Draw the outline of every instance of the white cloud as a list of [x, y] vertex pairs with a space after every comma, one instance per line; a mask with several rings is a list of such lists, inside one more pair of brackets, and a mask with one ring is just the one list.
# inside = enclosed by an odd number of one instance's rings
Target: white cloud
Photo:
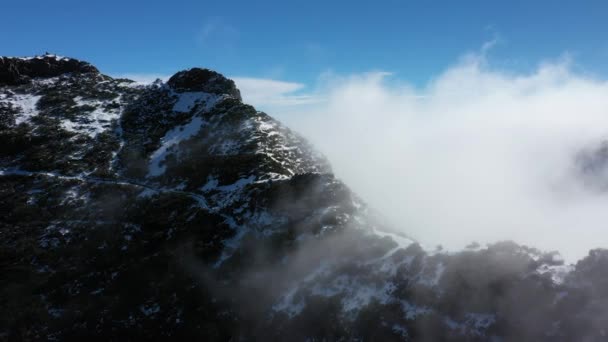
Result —
[[[305, 89], [305, 85], [301, 83], [289, 82], [269, 79], [248, 77], [229, 77], [234, 81], [241, 92], [243, 96], [244, 102], [254, 105], [259, 109], [267, 110], [269, 109], [276, 110], [296, 106], [308, 105], [321, 102], [322, 98], [319, 96], [311, 94], [299, 94], [301, 90]], [[141, 84], [150, 84], [159, 79], [166, 82], [172, 75], [147, 73], [129, 73], [127, 74], [116, 74], [111, 76], [115, 78], [126, 78]]]
[[268, 112], [311, 139], [330, 159], [337, 175], [391, 220], [401, 230], [428, 245], [440, 244], [450, 249], [461, 248], [472, 241], [487, 242], [510, 239], [545, 250], [559, 249], [570, 261], [582, 257], [593, 247], [608, 247], [608, 195], [584, 190], [573, 170], [574, 157], [581, 148], [595, 145], [608, 137], [608, 83], [574, 72], [569, 57], [542, 63], [532, 73], [522, 74], [489, 68], [485, 55], [489, 46], [484, 46], [482, 53], [467, 55], [421, 89], [393, 80], [390, 74], [379, 72], [346, 76], [322, 75], [316, 90], [305, 96], [302, 103], [288, 95], [304, 88], [301, 84], [269, 81], [238, 82], [246, 101], [269, 104]]
[[319, 97], [307, 94], [302, 95], [297, 92], [305, 88], [304, 84], [291, 82], [280, 81], [268, 79], [241, 77], [234, 77], [233, 79], [241, 92], [244, 102], [252, 104], [261, 109], [267, 110], [271, 108], [297, 106], [315, 103], [320, 101]]

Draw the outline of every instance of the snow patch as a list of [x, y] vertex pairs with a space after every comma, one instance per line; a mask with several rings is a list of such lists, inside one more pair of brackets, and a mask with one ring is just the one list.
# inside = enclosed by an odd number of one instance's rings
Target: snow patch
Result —
[[431, 308], [414, 305], [406, 301], [402, 300], [403, 301], [400, 301], [402, 309], [403, 312], [406, 320], [413, 320], [415, 319], [419, 316], [428, 314], [432, 312]]
[[375, 234], [381, 237], [388, 237], [390, 238], [397, 243], [399, 248], [403, 248], [404, 249], [411, 245], [414, 241], [408, 238], [398, 234], [385, 231], [382, 231], [374, 228], [374, 234]]
[[229, 218], [224, 222], [229, 224], [233, 229], [237, 229], [237, 233], [230, 239], [223, 241], [224, 247], [222, 253], [216, 262], [214, 263], [213, 268], [219, 268], [226, 260], [230, 259], [236, 250], [239, 246], [241, 241], [245, 235], [250, 231], [246, 226], [240, 227], [237, 226], [232, 218]]
[[155, 151], [150, 156], [148, 177], [154, 177], [162, 175], [165, 171], [166, 167], [163, 163], [165, 159], [170, 152], [170, 148], [178, 144], [182, 141], [189, 139], [198, 133], [206, 122], [200, 117], [197, 116], [192, 118], [188, 124], [176, 127], [166, 133], [164, 137], [161, 140], [161, 146]]
[[204, 192], [209, 191], [217, 188], [219, 181], [214, 177], [208, 176], [207, 183], [200, 189]]
[[160, 312], [160, 306], [156, 303], [149, 305], [144, 305], [140, 306], [140, 310], [144, 315], [149, 316], [153, 315], [159, 312]]
[[249, 184], [253, 183], [255, 181], [256, 177], [252, 175], [250, 177], [238, 179], [235, 183], [227, 185], [219, 186], [216, 187], [217, 190], [225, 192], [231, 192], [242, 188]]
[[575, 269], [574, 265], [550, 265], [544, 264], [538, 268], [537, 272], [542, 275], [548, 274], [551, 278], [554, 284], [561, 285], [564, 281], [566, 277], [569, 273]]
[[386, 282], [368, 285], [362, 283], [356, 279], [345, 275], [340, 275], [328, 283], [317, 280], [311, 290], [311, 293], [317, 296], [328, 297], [332, 297], [339, 294], [344, 294], [341, 302], [343, 312], [350, 313], [356, 313], [362, 308], [367, 306], [373, 299], [384, 305], [393, 301], [395, 299], [391, 296], [397, 287], [393, 282]]
[[112, 127], [112, 122], [120, 117], [121, 113], [121, 109], [107, 109], [104, 107], [114, 101], [111, 100], [102, 101], [96, 100], [85, 100], [78, 96], [74, 98], [74, 100], [78, 107], [94, 107], [94, 111], [87, 113], [85, 117], [81, 117], [78, 121], [74, 121], [67, 119], [62, 121], [61, 125], [65, 130], [90, 136], [92, 139], [100, 133]]
[[485, 331], [493, 324], [494, 324], [496, 320], [494, 314], [472, 313], [468, 313], [465, 315], [466, 319], [464, 324], [472, 328], [472, 332], [477, 335], [481, 336], [485, 335]]
[[173, 105], [173, 111], [178, 112], [189, 112], [197, 105], [204, 102], [203, 110], [206, 111], [210, 110], [221, 98], [219, 95], [202, 92], [185, 92], [177, 94], [178, 98], [177, 102]]
[[487, 330], [490, 326], [496, 322], [495, 315], [491, 314], [479, 313], [466, 313], [463, 322], [458, 322], [449, 317], [445, 317], [443, 321], [444, 321], [448, 328], [461, 334], [469, 333], [476, 336], [480, 337], [485, 336]]
[[58, 318], [62, 317], [65, 311], [63, 309], [57, 308], [49, 308], [47, 311], [49, 315], [53, 317], [54, 318]]
[[16, 115], [15, 120], [16, 124], [18, 125], [25, 122], [29, 122], [31, 119], [39, 114], [39, 112], [36, 107], [37, 103], [42, 96], [35, 95], [29, 94], [16, 94], [8, 98], [4, 98], [0, 99], [4, 102], [10, 103], [15, 107], [19, 107], [19, 113]]
[[40, 60], [48, 58], [50, 58], [54, 59], [58, 61], [66, 61], [70, 60], [70, 58], [63, 56], [52, 54], [44, 54], [44, 55], [29, 57], [7, 57], [10, 58], [14, 58], [26, 61], [35, 59]]
[[[398, 234], [379, 230], [374, 227], [372, 233], [382, 238], [388, 237], [392, 240], [397, 243], [397, 246], [386, 253], [381, 259], [385, 259], [389, 257], [393, 254], [400, 249], [405, 249], [409, 246], [415, 242], [408, 238]], [[353, 199], [353, 205], [355, 202]]]
[[294, 298], [300, 289], [301, 285], [309, 282], [325, 273], [328, 269], [327, 265], [323, 263], [307, 276], [300, 282], [294, 284], [294, 286], [290, 288], [272, 308], [276, 312], [283, 312], [287, 314], [291, 318], [298, 315], [305, 307], [305, 303], [302, 297], [298, 302], [294, 302]]
[[403, 338], [407, 338], [409, 336], [406, 328], [400, 325], [396, 324], [395, 323], [392, 327], [392, 331], [397, 334]]

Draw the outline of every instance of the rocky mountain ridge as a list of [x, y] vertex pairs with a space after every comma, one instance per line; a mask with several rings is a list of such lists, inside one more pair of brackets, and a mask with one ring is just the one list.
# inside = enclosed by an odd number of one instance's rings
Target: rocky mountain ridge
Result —
[[0, 263], [0, 340], [76, 340], [84, 337], [122, 340], [196, 338], [208, 340], [288, 340], [540, 341], [601, 340], [606, 337], [608, 252], [596, 249], [575, 265], [565, 265], [557, 253], [545, 253], [507, 241], [484, 247], [474, 245], [458, 254], [425, 250], [412, 240], [391, 230], [368, 206], [332, 174], [329, 162], [298, 134], [243, 102], [235, 83], [214, 71], [197, 68], [178, 72], [167, 81], [144, 85], [103, 75], [89, 63], [53, 55], [26, 58], [0, 58]]

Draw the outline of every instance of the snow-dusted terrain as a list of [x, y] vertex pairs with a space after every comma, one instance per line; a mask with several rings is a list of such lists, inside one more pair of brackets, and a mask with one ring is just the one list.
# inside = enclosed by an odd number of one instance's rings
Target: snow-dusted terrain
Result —
[[304, 139], [279, 122], [243, 102], [233, 82], [213, 71], [195, 68], [177, 73], [167, 81], [144, 85], [105, 76], [88, 63], [48, 54], [34, 58], [0, 58], [0, 258], [0, 340], [77, 340], [93, 337], [115, 340], [169, 339], [236, 340], [290, 340], [541, 341], [603, 340], [607, 334], [608, 252], [596, 249], [575, 265], [566, 265], [557, 252], [546, 253], [510, 242], [479, 246], [455, 253], [427, 250], [389, 226], [332, 174], [328, 161]]

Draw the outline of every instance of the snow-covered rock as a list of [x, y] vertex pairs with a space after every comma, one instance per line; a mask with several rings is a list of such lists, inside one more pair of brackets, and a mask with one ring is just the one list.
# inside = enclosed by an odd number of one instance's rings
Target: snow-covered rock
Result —
[[427, 251], [409, 237], [384, 224], [377, 214], [332, 174], [330, 164], [306, 140], [271, 117], [242, 102], [240, 93], [232, 81], [213, 71], [196, 68], [177, 73], [167, 81], [144, 85], [105, 76], [90, 64], [66, 57], [46, 55], [22, 58], [0, 57], [0, 268], [0, 340], [70, 340], [91, 337], [120, 340], [162, 339], [241, 340], [413, 340], [417, 341], [556, 340], [601, 340], [605, 333], [608, 294], [607, 251], [596, 250], [575, 265], [566, 265], [557, 253], [546, 253], [508, 241], [456, 252]]

